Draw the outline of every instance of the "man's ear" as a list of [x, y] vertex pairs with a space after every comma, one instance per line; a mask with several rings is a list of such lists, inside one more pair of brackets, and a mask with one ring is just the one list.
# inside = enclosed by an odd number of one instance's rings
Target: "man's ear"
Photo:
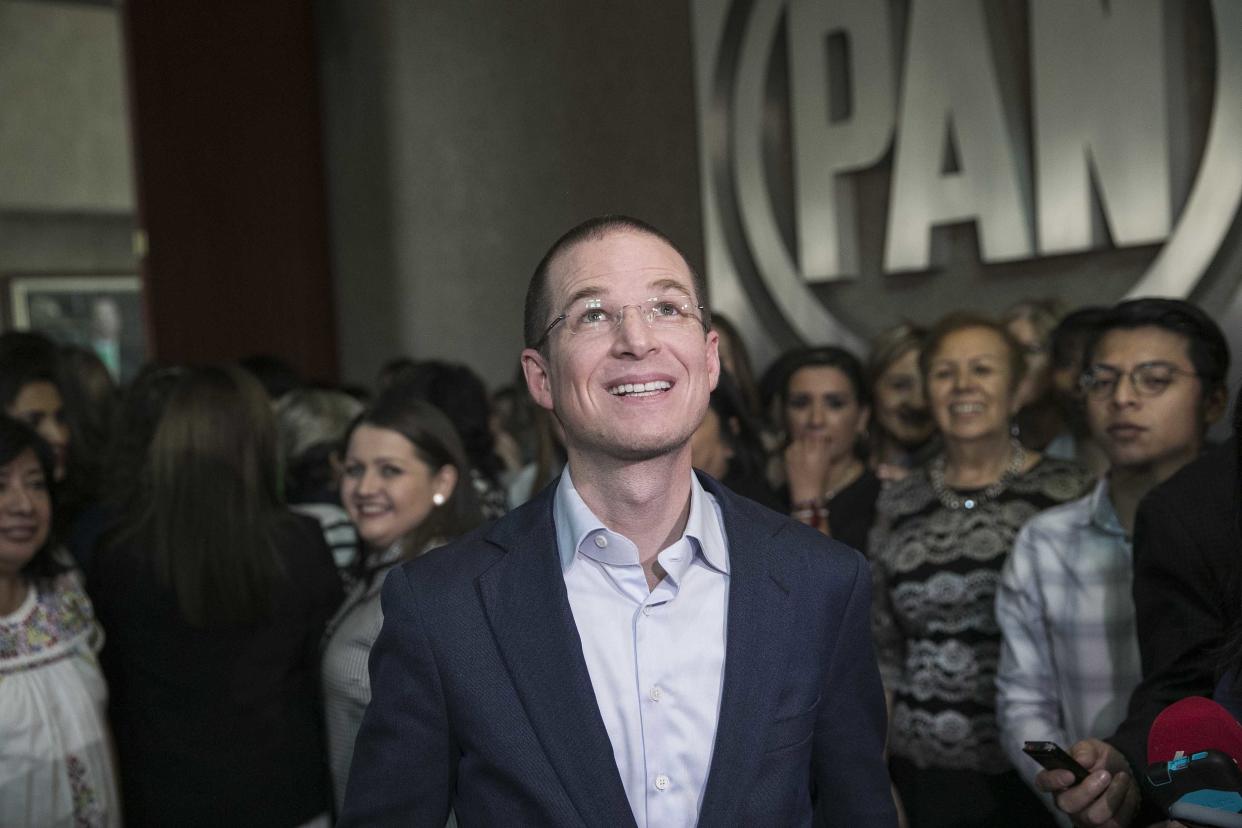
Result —
[[521, 365], [530, 395], [539, 406], [548, 410], [553, 410], [553, 400], [551, 390], [550, 370], [547, 361], [541, 352], [532, 348], [525, 348], [521, 354]]
[[1203, 413], [1205, 427], [1209, 427], [1216, 423], [1224, 414], [1228, 406], [1228, 392], [1226, 386], [1220, 385], [1204, 400]]
[[717, 386], [721, 369], [719, 355], [719, 333], [713, 330], [706, 333], [706, 347], [707, 369], [709, 381], [709, 389], [714, 391]]

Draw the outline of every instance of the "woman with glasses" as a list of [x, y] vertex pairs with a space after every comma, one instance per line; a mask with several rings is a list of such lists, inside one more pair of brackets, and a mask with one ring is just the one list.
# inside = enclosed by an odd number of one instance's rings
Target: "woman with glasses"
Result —
[[1039, 511], [1081, 495], [1091, 481], [1085, 472], [1068, 462], [1042, 458], [1012, 438], [1009, 429], [1024, 368], [1023, 352], [1004, 327], [987, 317], [958, 313], [941, 320], [929, 334], [920, 361], [931, 412], [943, 438], [943, 452], [880, 494], [871, 548], [876, 576], [875, 629], [885, 687], [891, 699], [890, 768], [911, 826], [1047, 825], [1050, 818], [1009, 764], [1000, 744], [995, 711], [995, 680], [1001, 640], [993, 608], [998, 577], [1020, 525]]

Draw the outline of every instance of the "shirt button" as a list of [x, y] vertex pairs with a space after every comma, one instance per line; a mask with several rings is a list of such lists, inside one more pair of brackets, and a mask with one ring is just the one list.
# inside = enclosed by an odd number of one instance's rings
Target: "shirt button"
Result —
[[647, 616], [651, 615], [654, 609], [652, 605], [646, 605], [642, 607], [642, 611], [643, 615]]
[[594, 542], [597, 547], [602, 549], [608, 546], [608, 542], [607, 538], [603, 535], [598, 535], [594, 537]]
[[655, 780], [655, 788], [660, 791], [664, 791], [668, 788], [670, 780], [665, 774], [659, 774]]
[[661, 700], [663, 696], [663, 692], [662, 688], [658, 686], [653, 686], [648, 693], [651, 700], [657, 702]]

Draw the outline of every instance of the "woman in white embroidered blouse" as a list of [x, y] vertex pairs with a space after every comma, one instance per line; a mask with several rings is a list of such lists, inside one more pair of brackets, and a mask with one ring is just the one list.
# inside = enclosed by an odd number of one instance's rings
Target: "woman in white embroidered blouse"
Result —
[[29, 427], [8, 417], [0, 417], [0, 824], [9, 828], [57, 826], [119, 826], [121, 822], [105, 714], [107, 691], [96, 658], [103, 636], [78, 576], [49, 540], [53, 506], [49, 492], [54, 470], [53, 450]]

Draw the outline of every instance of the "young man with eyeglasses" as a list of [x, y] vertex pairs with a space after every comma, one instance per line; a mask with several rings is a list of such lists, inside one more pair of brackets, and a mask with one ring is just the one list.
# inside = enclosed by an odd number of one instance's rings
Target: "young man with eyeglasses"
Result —
[[383, 590], [384, 626], [371, 654], [373, 696], [357, 740], [342, 825], [442, 825], [451, 806], [461, 826], [810, 826], [816, 803], [827, 825], [896, 825], [883, 754], [886, 713], [869, 628], [870, 571], [858, 552], [741, 497], [691, 470], [689, 441], [705, 413], [720, 367], [702, 280], [664, 234], [635, 219], [611, 216], [586, 221], [556, 241], [536, 270], [527, 293], [522, 362], [530, 394], [564, 426], [568, 464], [557, 482], [491, 526], [391, 572]]
[[1103, 316], [1086, 348], [1082, 381], [1089, 430], [1108, 458], [1110, 469], [1088, 496], [1037, 515], [1022, 528], [1003, 571], [997, 595], [997, 618], [1004, 637], [997, 682], [997, 712], [1004, 748], [1013, 763], [1033, 786], [1039, 767], [1021, 751], [1024, 741], [1053, 741], [1067, 747], [1088, 738], [1109, 736], [1125, 718], [1130, 695], [1142, 677], [1133, 598], [1132, 538], [1140, 499], [1201, 453], [1207, 428], [1224, 412], [1228, 348], [1221, 330], [1201, 309], [1179, 300], [1141, 299], [1120, 303]]

